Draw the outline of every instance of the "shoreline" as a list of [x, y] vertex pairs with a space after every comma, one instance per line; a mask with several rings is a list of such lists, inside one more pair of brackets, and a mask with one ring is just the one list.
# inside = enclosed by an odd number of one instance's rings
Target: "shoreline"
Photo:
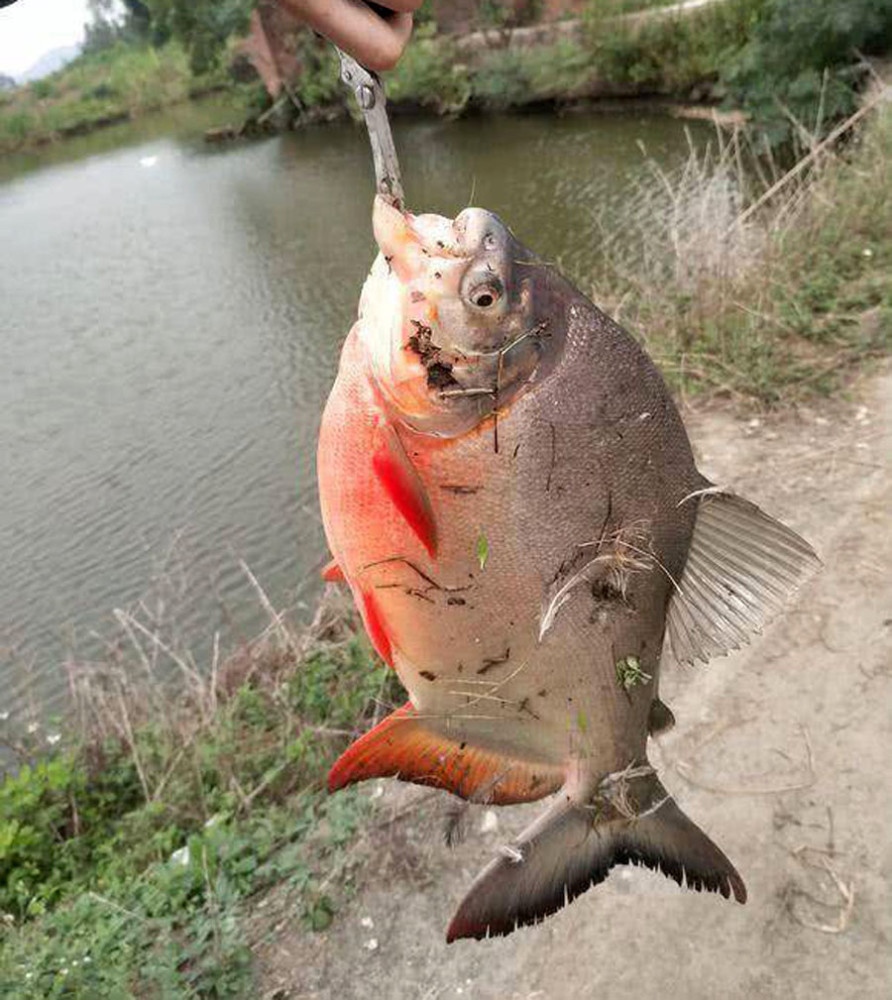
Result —
[[[641, 112], [691, 120], [710, 121], [721, 127], [736, 127], [747, 123], [743, 111], [722, 109], [715, 101], [687, 101], [654, 92], [631, 92], [592, 97], [555, 97], [495, 109], [471, 103], [460, 113], [454, 115], [438, 113], [415, 101], [388, 101], [388, 109], [394, 119], [415, 118], [438, 120], [491, 115], [620, 115]], [[196, 94], [147, 110], [123, 110], [86, 122], [78, 122], [49, 133], [37, 135], [27, 143], [13, 147], [0, 147], [0, 158], [32, 153], [111, 128], [148, 121], [189, 104], [199, 105], [211, 98], [223, 96], [233, 91], [224, 85], [214, 85]], [[273, 111], [272, 107], [256, 118], [248, 118], [237, 124], [228, 122], [204, 131], [205, 141], [214, 142], [270, 137], [290, 131], [356, 120], [345, 104], [333, 104], [311, 109], [287, 127], [272, 126], [264, 116]]]
[[130, 109], [112, 113], [91, 121], [79, 122], [64, 126], [52, 133], [36, 136], [32, 143], [9, 149], [0, 149], [0, 155], [25, 153], [63, 142], [68, 139], [82, 137], [111, 127], [141, 120], [163, 114], [169, 110], [190, 103], [199, 103], [208, 98], [229, 91], [225, 85], [220, 84], [211, 86], [196, 93], [158, 107], [141, 111]]
[[[710, 31], [709, 18], [727, 18], [728, 29], [736, 24], [733, 0], [690, 0], [605, 19], [595, 27], [583, 17], [508, 29], [483, 29], [458, 35], [440, 34], [420, 26], [402, 61], [384, 79], [390, 112], [449, 118], [482, 111], [555, 113], [612, 111], [612, 103], [639, 101], [658, 107], [702, 107], [696, 116], [721, 121], [727, 117], [711, 94], [715, 68], [678, 65], [677, 79], [665, 79], [666, 67], [657, 75], [637, 79], [633, 58], [648, 30], [684, 34]], [[299, 76], [262, 110], [249, 110], [261, 82], [239, 82], [221, 67], [202, 77], [191, 76], [184, 51], [173, 42], [160, 49], [124, 45], [80, 58], [58, 73], [0, 96], [0, 155], [25, 152], [162, 112], [173, 106], [228, 92], [244, 114], [243, 121], [219, 128], [211, 140], [280, 132], [355, 116], [351, 96], [340, 82], [334, 51], [329, 45], [316, 46]], [[80, 80], [81, 96], [72, 101], [74, 79]]]

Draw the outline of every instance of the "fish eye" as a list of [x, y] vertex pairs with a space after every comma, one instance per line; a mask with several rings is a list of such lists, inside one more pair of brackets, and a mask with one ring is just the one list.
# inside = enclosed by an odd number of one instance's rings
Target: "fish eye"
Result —
[[486, 310], [492, 307], [498, 302], [502, 295], [502, 288], [499, 282], [493, 280], [489, 280], [478, 285], [469, 293], [468, 297], [471, 304], [477, 308]]

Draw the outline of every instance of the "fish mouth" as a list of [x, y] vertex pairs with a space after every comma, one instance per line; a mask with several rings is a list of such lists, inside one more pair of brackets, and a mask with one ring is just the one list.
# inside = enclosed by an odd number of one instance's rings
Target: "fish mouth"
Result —
[[461, 230], [457, 230], [453, 220], [434, 214], [416, 216], [396, 209], [379, 196], [375, 200], [373, 215], [374, 236], [388, 271], [401, 284], [404, 298], [400, 343], [393, 345], [421, 365], [426, 375], [427, 388], [434, 399], [441, 400], [460, 395], [463, 389], [474, 389], [473, 369], [478, 366], [476, 350], [459, 350], [440, 342], [439, 309], [444, 300], [458, 296], [462, 278], [473, 256], [473, 250], [462, 245]]
[[[381, 255], [372, 273], [376, 285], [367, 298], [387, 302], [378, 310], [374, 346], [376, 383], [410, 425], [422, 429], [474, 425], [508, 400], [513, 381], [528, 376], [538, 357], [534, 344], [519, 326], [527, 310], [519, 307], [512, 281], [512, 266], [518, 251], [514, 237], [494, 215], [482, 209], [466, 209], [453, 220], [434, 214], [417, 215], [402, 212], [378, 197], [373, 210], [373, 230]], [[490, 285], [502, 301], [483, 301], [477, 316], [469, 304], [478, 288], [489, 294]]]
[[418, 280], [431, 258], [441, 258], [445, 261], [452, 260], [467, 260], [470, 255], [461, 244], [461, 230], [456, 231], [453, 220], [434, 214], [416, 216], [399, 210], [385, 201], [382, 197], [376, 195], [373, 213], [373, 228], [375, 239], [384, 258], [403, 282]]

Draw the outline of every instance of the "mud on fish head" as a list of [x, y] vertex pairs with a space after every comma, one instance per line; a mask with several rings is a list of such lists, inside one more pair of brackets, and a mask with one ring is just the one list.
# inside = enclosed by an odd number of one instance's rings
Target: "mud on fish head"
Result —
[[467, 208], [453, 220], [438, 216], [404, 214], [377, 197], [373, 217], [375, 237], [381, 252], [364, 287], [360, 307], [360, 336], [365, 342], [375, 382], [389, 405], [405, 423], [420, 431], [446, 437], [462, 434], [511, 401], [533, 381], [548, 342], [547, 319], [537, 312], [537, 283], [542, 267], [496, 216], [480, 208]]

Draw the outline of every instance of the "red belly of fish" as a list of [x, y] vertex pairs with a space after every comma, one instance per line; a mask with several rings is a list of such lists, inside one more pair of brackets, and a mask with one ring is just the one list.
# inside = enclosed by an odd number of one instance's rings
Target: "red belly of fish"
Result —
[[[489, 663], [510, 673], [513, 667], [503, 664], [510, 652], [520, 662], [536, 640], [532, 625], [509, 638], [504, 632], [517, 601], [529, 605], [528, 581], [482, 573], [475, 549], [480, 525], [467, 496], [457, 496], [442, 485], [470, 479], [495, 502], [506, 493], [487, 482], [478, 452], [489, 454], [490, 442], [476, 433], [449, 441], [422, 437], [401, 427], [398, 435], [368, 375], [363, 347], [354, 327], [345, 344], [338, 377], [324, 413], [319, 441], [318, 468], [323, 519], [332, 554], [348, 583], [370, 639], [379, 655], [398, 671], [412, 701], [347, 750], [331, 772], [330, 788], [374, 776], [398, 774], [405, 779], [448, 789], [467, 798], [484, 790], [491, 801], [504, 803], [536, 799], [556, 789], [562, 780], [562, 760], [556, 759], [544, 726], [510, 724], [507, 702], [481, 700], [480, 678]], [[500, 558], [508, 551], [507, 539], [497, 546]]]
[[[343, 350], [338, 377], [327, 404], [320, 429], [318, 464], [321, 508], [325, 530], [333, 556], [348, 582], [372, 644], [383, 659], [393, 666], [395, 649], [399, 646], [399, 623], [388, 617], [370, 579], [371, 571], [382, 561], [399, 556], [410, 560], [427, 561], [435, 544], [430, 514], [415, 502], [411, 482], [404, 481], [401, 468], [388, 451], [386, 435], [394, 433], [365, 368], [362, 346], [354, 330], [349, 334]], [[413, 456], [414, 468], [424, 465], [424, 455]]]

